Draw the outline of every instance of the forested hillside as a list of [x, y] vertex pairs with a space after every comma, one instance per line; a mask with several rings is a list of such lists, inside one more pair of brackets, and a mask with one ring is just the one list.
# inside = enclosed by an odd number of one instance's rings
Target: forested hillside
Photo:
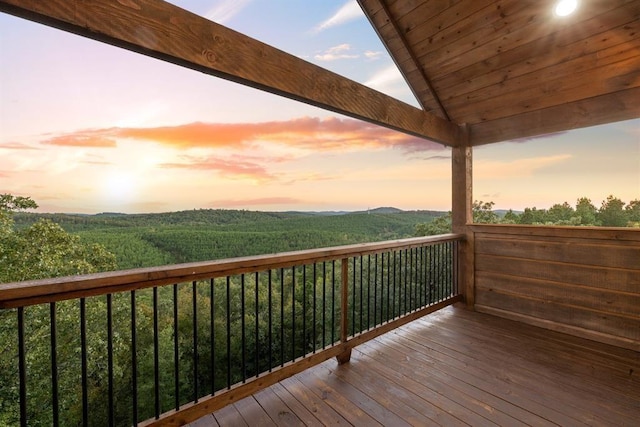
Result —
[[410, 237], [414, 235], [417, 224], [429, 222], [445, 213], [434, 211], [403, 211], [386, 208], [369, 211], [338, 214], [290, 212], [266, 212], [239, 210], [195, 210], [154, 214], [141, 214], [129, 215], [114, 213], [106, 213], [94, 215], [17, 213], [13, 217], [17, 228], [24, 228], [33, 224], [42, 218], [50, 219], [67, 231], [78, 235], [85, 243], [99, 243], [116, 256], [118, 268], [123, 269], [244, 256]]

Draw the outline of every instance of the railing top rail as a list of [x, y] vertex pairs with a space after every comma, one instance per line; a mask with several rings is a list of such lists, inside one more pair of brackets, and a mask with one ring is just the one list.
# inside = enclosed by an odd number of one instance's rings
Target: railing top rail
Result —
[[354, 256], [377, 253], [448, 241], [463, 240], [464, 234], [442, 234], [444, 235], [411, 238], [305, 250], [299, 251], [190, 263], [73, 276], [0, 284], [0, 308], [11, 308], [47, 302], [100, 295], [124, 291], [225, 276], [234, 274], [247, 273], [302, 264], [334, 260]]

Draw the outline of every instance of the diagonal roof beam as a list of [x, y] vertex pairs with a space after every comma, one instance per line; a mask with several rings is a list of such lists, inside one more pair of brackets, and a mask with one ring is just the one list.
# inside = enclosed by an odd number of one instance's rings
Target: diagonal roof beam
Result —
[[[425, 71], [398, 25], [397, 21], [393, 18], [385, 1], [381, 0], [358, 0], [358, 2], [370, 21], [372, 18], [370, 11], [379, 9], [379, 14], [382, 14], [382, 20], [389, 22], [392, 28], [386, 31], [394, 34], [385, 34], [384, 36], [378, 31], [378, 26], [371, 22], [372, 27], [376, 30], [380, 39], [387, 48], [388, 52], [392, 52], [391, 48], [386, 44], [389, 39], [396, 38], [400, 43], [400, 47], [410, 59], [412, 64], [419, 73], [423, 81], [424, 85], [432, 97], [439, 112], [446, 120], [451, 121], [449, 116]], [[431, 108], [425, 104], [423, 97], [417, 95], [412, 84], [408, 83], [411, 89], [425, 111]], [[407, 81], [407, 72], [395, 59], [395, 55], [391, 55], [399, 69], [402, 73]]]
[[196, 70], [290, 98], [352, 117], [451, 146], [458, 145], [460, 130], [457, 125], [336, 74], [161, 0], [123, 0], [106, 2], [102, 0], [0, 0], [1, 11]]

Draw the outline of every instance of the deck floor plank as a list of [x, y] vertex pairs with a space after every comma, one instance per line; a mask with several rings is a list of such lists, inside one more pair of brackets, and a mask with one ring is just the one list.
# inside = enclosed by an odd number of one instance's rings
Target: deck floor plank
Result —
[[[468, 343], [461, 333], [453, 343], [450, 339], [447, 343], [448, 357], [442, 363], [450, 363], [453, 359], [457, 359], [465, 365], [472, 365], [485, 371], [488, 376], [497, 378], [515, 388], [524, 396], [545, 406], [556, 413], [560, 412], [573, 419], [574, 423], [578, 421], [587, 424], [610, 425], [611, 419], [625, 420], [626, 416], [605, 410], [599, 411], [601, 399], [597, 388], [592, 388], [591, 392], [582, 390], [565, 383], [574, 379], [568, 374], [563, 375], [558, 373], [555, 377], [546, 372], [548, 366], [540, 365], [531, 365], [515, 358], [511, 358], [509, 354], [501, 355], [501, 350], [495, 348], [487, 353], [480, 345], [474, 346], [473, 355], [461, 354], [468, 347]], [[429, 341], [428, 347], [435, 347], [443, 339], [440, 335], [440, 330], [423, 339]], [[566, 420], [563, 424], [570, 422]]]
[[448, 307], [354, 348], [350, 364], [340, 365], [331, 359], [190, 424], [196, 427], [207, 425], [307, 425], [311, 426], [328, 425], [440, 425], [444, 426], [551, 425], [633, 426], [640, 417], [640, 352], [615, 347], [460, 308]]
[[214, 418], [218, 423], [220, 427], [236, 427], [234, 426], [243, 427], [248, 426], [241, 415], [237, 410], [235, 405], [231, 404], [224, 407], [217, 411], [213, 413]]
[[[514, 381], [530, 385], [534, 392], [547, 394], [562, 402], [568, 395], [576, 395], [580, 396], [566, 403], [580, 410], [586, 420], [593, 419], [605, 425], [612, 419], [624, 420], [628, 410], [637, 405], [637, 401], [640, 396], [636, 390], [634, 394], [622, 393], [609, 386], [618, 380], [612, 381], [616, 377], [609, 377], [609, 381], [597, 381], [590, 372], [577, 372], [576, 366], [583, 364], [586, 368], [594, 366], [576, 359], [571, 360], [571, 364], [566, 365], [560, 356], [556, 357], [552, 355], [542, 356], [548, 350], [535, 345], [532, 340], [510, 343], [503, 335], [486, 333], [480, 336], [478, 332], [464, 328], [458, 335], [455, 343], [450, 346], [461, 346], [473, 344], [475, 358], [486, 363], [493, 361], [510, 367], [509, 374]], [[619, 411], [613, 410], [602, 404], [615, 401]], [[433, 333], [437, 336], [444, 329], [452, 330], [450, 324]]]
[[[554, 425], [547, 420], [510, 402], [500, 398], [486, 390], [490, 388], [494, 389], [493, 384], [489, 386], [486, 382], [473, 381], [461, 368], [458, 374], [453, 376], [451, 370], [442, 370], [437, 368], [439, 362], [425, 358], [423, 371], [417, 374], [409, 370], [404, 370], [402, 375], [412, 375], [415, 379], [419, 378], [426, 383], [430, 384], [434, 383], [447, 384], [454, 389], [459, 397], [459, 402], [466, 401], [468, 409], [480, 414], [500, 425]], [[384, 361], [393, 365], [393, 354], [388, 354]], [[393, 351], [383, 350], [383, 354]], [[406, 347], [407, 351], [412, 351], [410, 347]], [[443, 389], [441, 384], [438, 388]], [[398, 346], [403, 344], [398, 342]]]
[[260, 404], [255, 400], [255, 396], [251, 396], [241, 400], [233, 404], [249, 426], [254, 427], [270, 427], [276, 425], [268, 414]]
[[308, 407], [302, 403], [287, 389], [280, 382], [270, 387], [273, 391], [286, 405], [292, 413], [296, 414], [301, 421], [307, 426], [312, 427], [320, 427], [325, 425], [321, 420], [321, 416], [319, 417], [314, 407]]
[[348, 421], [329, 405], [320, 397], [319, 397], [308, 388], [295, 376], [284, 380], [279, 383], [302, 404], [306, 408], [325, 425], [351, 425]]
[[286, 405], [275, 392], [273, 388], [269, 387], [256, 393], [254, 397], [258, 404], [260, 405], [273, 421], [276, 425], [299, 426], [305, 426], [306, 424], [299, 418], [297, 414]]

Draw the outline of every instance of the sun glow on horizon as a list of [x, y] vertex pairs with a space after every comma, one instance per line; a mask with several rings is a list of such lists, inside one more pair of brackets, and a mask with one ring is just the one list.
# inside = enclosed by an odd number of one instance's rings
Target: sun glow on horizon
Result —
[[137, 194], [138, 180], [134, 174], [130, 172], [120, 170], [116, 170], [108, 173], [105, 177], [103, 182], [102, 193], [106, 201], [107, 201], [115, 206], [129, 205], [135, 201]]

